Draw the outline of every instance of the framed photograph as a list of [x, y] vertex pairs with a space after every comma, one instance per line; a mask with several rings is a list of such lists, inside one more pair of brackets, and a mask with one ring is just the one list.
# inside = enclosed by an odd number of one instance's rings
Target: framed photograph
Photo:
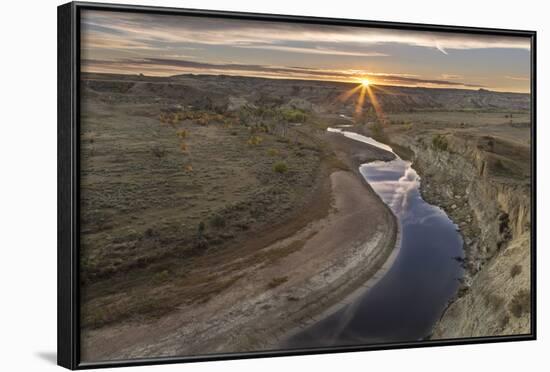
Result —
[[58, 364], [72, 369], [494, 342], [535, 340], [535, 175], [536, 32], [527, 31], [88, 3], [70, 3], [58, 7]]

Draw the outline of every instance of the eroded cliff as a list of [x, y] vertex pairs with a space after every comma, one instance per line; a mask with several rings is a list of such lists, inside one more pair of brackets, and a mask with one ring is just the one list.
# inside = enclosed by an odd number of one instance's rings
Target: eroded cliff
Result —
[[530, 238], [530, 153], [528, 144], [492, 136], [480, 136], [458, 131], [448, 132], [418, 134], [416, 141], [411, 144], [409, 136], [395, 135], [392, 140], [413, 150], [415, 167], [421, 173], [423, 197], [431, 203], [441, 206], [454, 221], [464, 237], [465, 258], [455, 258], [462, 261], [465, 268], [465, 276], [461, 280], [461, 287], [455, 299], [451, 302], [434, 328], [432, 339], [501, 335], [508, 334], [524, 334], [530, 332], [530, 275], [531, 271]]

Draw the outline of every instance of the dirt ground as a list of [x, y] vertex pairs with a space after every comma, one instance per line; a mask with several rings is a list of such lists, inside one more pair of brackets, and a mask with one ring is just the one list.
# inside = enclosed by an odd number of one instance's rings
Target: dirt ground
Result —
[[230, 113], [221, 115], [211, 108], [183, 106], [175, 100], [124, 94], [128, 87], [120, 82], [95, 83], [82, 108], [81, 135], [81, 215], [82, 221], [81, 272], [82, 360], [102, 360], [133, 357], [200, 354], [206, 351], [246, 351], [277, 347], [279, 338], [296, 328], [307, 326], [315, 315], [336, 304], [365, 283], [382, 266], [394, 247], [396, 228], [393, 216], [357, 172], [357, 164], [368, 159], [386, 158], [391, 155], [325, 132], [326, 122], [316, 116], [282, 126], [243, 125], [242, 118]]
[[[150, 289], [171, 282], [202, 280], [193, 274], [194, 261], [205, 255], [211, 255], [242, 243], [269, 227], [294, 215], [314, 192], [320, 178], [322, 150], [312, 145], [306, 136], [296, 131], [291, 142], [262, 133], [262, 143], [249, 145], [247, 141], [251, 136], [246, 128], [225, 126], [220, 123], [205, 125], [186, 123], [175, 126], [159, 122], [153, 105], [136, 106], [122, 104], [116, 107], [96, 102], [84, 107], [82, 124], [81, 205], [82, 230], [81, 253], [83, 301], [83, 326], [93, 327], [146, 315], [158, 315], [171, 310], [181, 302], [204, 301], [210, 291], [201, 291], [192, 295], [183, 292], [179, 299], [164, 299], [162, 293], [150, 294]], [[274, 172], [274, 164], [282, 162], [288, 169], [283, 173]], [[178, 134], [183, 129], [186, 137], [182, 139]], [[185, 153], [181, 149], [181, 143], [185, 143]]]
[[230, 285], [205, 302], [181, 305], [178, 310], [156, 321], [133, 324], [107, 326], [83, 333], [83, 360], [105, 360], [158, 356], [202, 354], [206, 349], [210, 352], [238, 352], [276, 348], [279, 341], [295, 328], [308, 326], [317, 313], [343, 300], [376, 273], [394, 248], [396, 228], [393, 215], [380, 201], [373, 191], [353, 173], [348, 171], [335, 171], [330, 176], [331, 209], [327, 216], [313, 221], [287, 238], [245, 254], [224, 255], [221, 263], [208, 262], [200, 265], [201, 270], [208, 270], [211, 275], [219, 276], [226, 272], [236, 275], [227, 279]]
[[[459, 294], [466, 304], [479, 304], [468, 314], [487, 314], [485, 288], [506, 288], [517, 282], [524, 287], [530, 284], [525, 270], [501, 286], [498, 281], [515, 261], [490, 261], [495, 257], [513, 257], [502, 253], [508, 244], [525, 261], [528, 240], [515, 241], [508, 233], [526, 236], [530, 176], [530, 126], [527, 95], [482, 91], [436, 90], [395, 87], [379, 91], [379, 100], [386, 109], [383, 126], [371, 108], [366, 116], [355, 121], [356, 103], [337, 100], [350, 84], [288, 81], [237, 77], [187, 76], [160, 78], [92, 74], [84, 75], [81, 129], [81, 292], [82, 357], [84, 361], [274, 349], [289, 334], [316, 321], [327, 310], [338, 306], [382, 271], [396, 243], [396, 219], [357, 172], [359, 164], [374, 160], [390, 160], [394, 155], [325, 131], [328, 126], [357, 123], [353, 129], [389, 143], [400, 156], [413, 160], [422, 178], [422, 194], [430, 203], [441, 206], [459, 227], [465, 239], [467, 277]], [[454, 319], [443, 325], [445, 332], [471, 328], [472, 320], [459, 317], [462, 311], [450, 309]], [[480, 274], [481, 296], [469, 288], [486, 263], [492, 274]], [[529, 322], [523, 312], [520, 319], [513, 318], [504, 326], [514, 330]], [[501, 332], [503, 311], [486, 328]], [[467, 198], [464, 189], [473, 191]]]

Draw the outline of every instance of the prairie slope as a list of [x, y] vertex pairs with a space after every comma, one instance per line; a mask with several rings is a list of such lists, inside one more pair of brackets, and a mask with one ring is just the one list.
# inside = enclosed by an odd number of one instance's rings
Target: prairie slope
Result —
[[378, 271], [394, 248], [396, 229], [394, 217], [369, 187], [350, 171], [335, 171], [330, 176], [332, 200], [330, 213], [324, 218], [315, 220], [292, 235], [257, 250], [249, 255], [226, 257], [222, 265], [202, 269], [235, 273], [230, 286], [203, 303], [181, 305], [178, 310], [154, 322], [117, 326], [108, 326], [85, 332], [83, 339], [83, 359], [94, 360], [201, 354], [206, 350], [210, 352], [238, 352], [277, 348], [281, 339], [294, 329], [308, 325], [317, 314], [337, 303], [361, 286]]
[[82, 186], [81, 315], [83, 360], [95, 360], [202, 353], [206, 351], [244, 351], [278, 347], [278, 338], [295, 328], [309, 324], [313, 318], [362, 286], [382, 265], [394, 247], [396, 229], [394, 217], [356, 171], [357, 161], [389, 156], [367, 147], [350, 149], [327, 137], [323, 122], [315, 113], [294, 108], [263, 98], [257, 105], [229, 110], [221, 85], [219, 90], [144, 77], [137, 82], [109, 77], [85, 81], [81, 126]]

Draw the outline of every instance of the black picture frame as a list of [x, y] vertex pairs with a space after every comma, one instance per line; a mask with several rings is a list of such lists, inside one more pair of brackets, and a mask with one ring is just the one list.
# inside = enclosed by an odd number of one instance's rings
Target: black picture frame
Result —
[[[236, 359], [361, 351], [387, 349], [409, 348], [532, 340], [536, 339], [536, 132], [536, 31], [530, 31], [451, 26], [311, 17], [188, 9], [147, 6], [121, 5], [83, 2], [71, 2], [58, 7], [58, 205], [58, 280], [57, 354], [59, 365], [71, 369], [131, 366]], [[531, 219], [531, 289], [532, 293], [531, 314], [531, 333], [523, 335], [437, 340], [427, 340], [414, 342], [356, 346], [238, 353], [122, 360], [87, 363], [80, 362], [79, 287], [79, 244], [80, 132], [79, 114], [80, 110], [80, 14], [82, 10], [106, 10], [124, 12], [148, 13], [256, 20], [378, 28], [503, 36], [517, 36], [529, 38], [531, 42]]]

